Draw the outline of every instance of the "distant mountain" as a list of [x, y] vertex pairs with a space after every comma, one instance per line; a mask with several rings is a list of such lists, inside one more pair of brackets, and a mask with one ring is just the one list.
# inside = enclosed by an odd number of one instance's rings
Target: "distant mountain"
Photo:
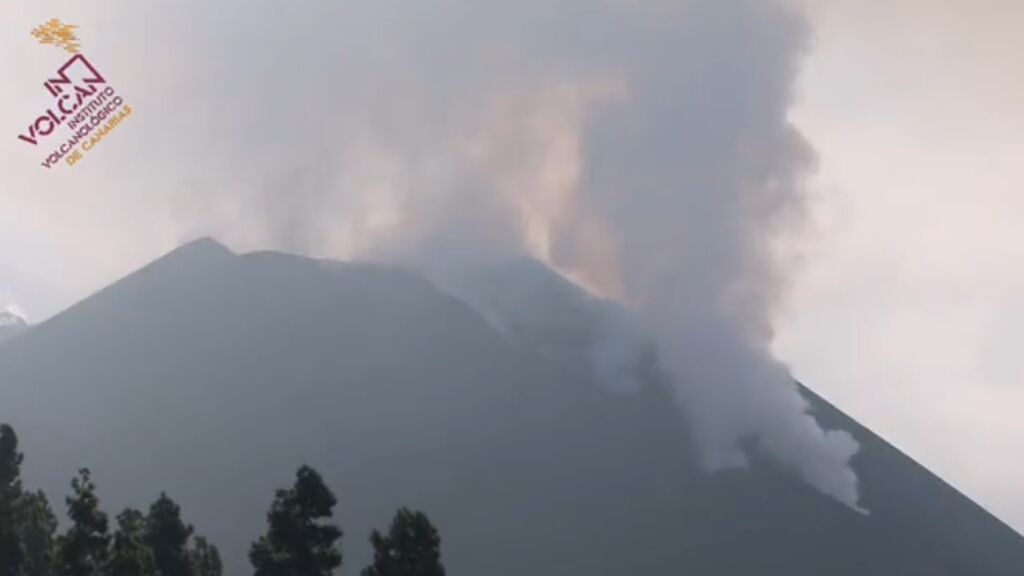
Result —
[[784, 468], [755, 453], [752, 468], [706, 476], [698, 470], [687, 424], [670, 401], [654, 355], [638, 341], [635, 359], [616, 366], [632, 387], [602, 384], [589, 359], [618, 313], [534, 262], [498, 263], [447, 293], [413, 272], [385, 267], [320, 261], [276, 253], [234, 254], [210, 239], [188, 244], [0, 347], [0, 420], [14, 423], [25, 443], [27, 484], [43, 488], [58, 503], [76, 467], [92, 466], [106, 510], [145, 505], [164, 489], [181, 502], [190, 522], [222, 547], [230, 575], [248, 574], [247, 545], [261, 532], [274, 488], [286, 484], [298, 464], [309, 463], [321, 471], [339, 494], [347, 574], [356, 574], [371, 556], [366, 539], [372, 526], [383, 526], [399, 504], [423, 508], [441, 529], [449, 574], [585, 576], [631, 574], [837, 576], [1019, 576], [1024, 565], [1024, 539], [899, 451], [808, 391], [817, 416], [826, 427], [848, 429], [863, 445], [854, 462], [871, 516], [860, 515], [803, 484]]
[[7, 310], [0, 310], [0, 344], [24, 331], [28, 326], [25, 319], [11, 311]]

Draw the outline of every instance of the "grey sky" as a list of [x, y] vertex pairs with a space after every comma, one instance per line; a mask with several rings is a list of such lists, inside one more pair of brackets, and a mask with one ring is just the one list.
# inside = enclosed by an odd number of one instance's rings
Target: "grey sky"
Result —
[[1024, 529], [1024, 467], [1014, 455], [1024, 444], [1024, 353], [1024, 231], [1019, 224], [1024, 208], [1024, 45], [1018, 32], [1024, 24], [1024, 4], [1010, 0], [924, 2], [908, 0], [881, 3], [809, 0], [817, 31], [802, 79], [794, 118], [819, 152], [820, 166], [814, 187], [813, 218], [801, 242], [807, 265], [797, 279], [778, 326], [777, 353], [791, 363], [797, 375], [1020, 530]]

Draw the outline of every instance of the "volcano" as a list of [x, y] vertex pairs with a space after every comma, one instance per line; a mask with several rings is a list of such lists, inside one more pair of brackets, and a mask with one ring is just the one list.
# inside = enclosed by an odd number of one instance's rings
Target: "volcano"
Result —
[[369, 531], [386, 524], [396, 506], [409, 505], [426, 511], [440, 528], [449, 574], [585, 576], [634, 574], [838, 576], [850, 575], [1017, 576], [1024, 570], [1024, 539], [962, 494], [809, 390], [803, 389], [821, 426], [849, 431], [862, 445], [852, 464], [860, 479], [866, 516], [825, 496], [751, 445], [751, 466], [708, 475], [700, 470], [690, 428], [672, 399], [655, 351], [640, 344], [629, 367], [629, 386], [608, 385], [588, 358], [613, 307], [584, 293], [535, 261], [500, 262], [483, 271], [468, 293], [444, 291], [411, 269], [318, 260], [272, 252], [238, 255], [212, 240], [199, 240], [180, 248], [0, 346], [0, 420], [14, 424], [24, 442], [26, 486], [42, 488], [58, 503], [77, 467], [91, 467], [106, 511], [145, 506], [164, 490], [181, 503], [189, 521], [222, 548], [228, 575], [248, 574], [247, 547], [265, 528], [265, 514], [276, 487], [287, 485], [296, 467], [306, 462], [321, 471], [339, 497], [346, 573], [355, 573], [370, 559]]

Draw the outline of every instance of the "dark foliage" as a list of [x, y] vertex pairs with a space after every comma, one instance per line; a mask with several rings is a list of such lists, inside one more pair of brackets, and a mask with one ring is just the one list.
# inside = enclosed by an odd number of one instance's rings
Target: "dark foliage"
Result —
[[68, 512], [72, 525], [66, 534], [58, 538], [55, 571], [61, 576], [93, 576], [105, 565], [110, 541], [107, 515], [99, 509], [99, 501], [96, 495], [96, 487], [87, 468], [83, 468], [72, 482], [73, 495], [66, 499]]
[[194, 529], [182, 522], [180, 506], [162, 492], [160, 496], [151, 506], [146, 521], [146, 543], [152, 551], [156, 567], [162, 576], [191, 576], [187, 545]]
[[362, 576], [445, 576], [445, 570], [441, 562], [440, 539], [439, 533], [424, 513], [402, 508], [397, 511], [386, 536], [375, 529], [369, 538], [374, 550], [374, 559], [372, 565], [363, 570]]
[[219, 552], [216, 546], [208, 542], [206, 538], [197, 535], [189, 551], [190, 562], [194, 576], [221, 576], [223, 568]]
[[23, 576], [50, 576], [53, 571], [55, 536], [57, 528], [57, 520], [45, 494], [41, 491], [24, 493], [18, 506], [17, 524], [25, 559], [23, 567]]
[[18, 450], [18, 437], [9, 425], [0, 425], [0, 576], [19, 576], [24, 562], [24, 553], [16, 525], [17, 508], [21, 494], [20, 467], [24, 457]]
[[141, 512], [134, 509], [126, 509], [117, 517], [118, 529], [114, 536], [109, 560], [106, 571], [108, 576], [153, 576], [157, 574], [157, 570], [153, 553], [147, 544], [146, 516]]
[[255, 569], [256, 576], [327, 576], [342, 564], [342, 556], [338, 543], [343, 533], [338, 527], [325, 521], [333, 516], [333, 509], [338, 501], [316, 471], [306, 465], [298, 470], [294, 486], [290, 489], [278, 490], [268, 515], [268, 532], [252, 545], [250, 552], [250, 560]]

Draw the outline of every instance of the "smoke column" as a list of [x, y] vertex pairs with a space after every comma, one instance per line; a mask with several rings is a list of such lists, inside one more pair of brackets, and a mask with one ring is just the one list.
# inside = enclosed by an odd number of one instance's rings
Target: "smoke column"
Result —
[[[856, 509], [859, 484], [848, 462], [858, 447], [848, 434], [823, 431], [811, 416], [789, 373], [770, 355], [771, 313], [785, 285], [786, 268], [777, 248], [779, 238], [802, 223], [804, 178], [813, 167], [814, 153], [786, 119], [807, 33], [802, 16], [780, 0], [560, 0], [312, 1], [293, 6], [274, 1], [208, 3], [191, 0], [125, 8], [157, 24], [134, 42], [176, 47], [142, 59], [107, 57], [108, 66], [136, 83], [127, 87], [141, 110], [168, 102], [187, 112], [144, 126], [166, 136], [152, 153], [163, 159], [139, 180], [162, 183], [147, 192], [161, 200], [181, 238], [212, 233], [240, 249], [270, 247], [320, 256], [411, 261], [439, 267], [509, 255], [530, 255], [548, 263], [582, 285], [629, 306], [658, 344], [661, 360], [677, 381], [675, 397], [696, 429], [709, 471], [746, 464], [740, 445], [751, 440], [824, 493]], [[122, 9], [95, 12], [113, 20]], [[189, 28], [189, 42], [180, 42], [182, 26]]]

